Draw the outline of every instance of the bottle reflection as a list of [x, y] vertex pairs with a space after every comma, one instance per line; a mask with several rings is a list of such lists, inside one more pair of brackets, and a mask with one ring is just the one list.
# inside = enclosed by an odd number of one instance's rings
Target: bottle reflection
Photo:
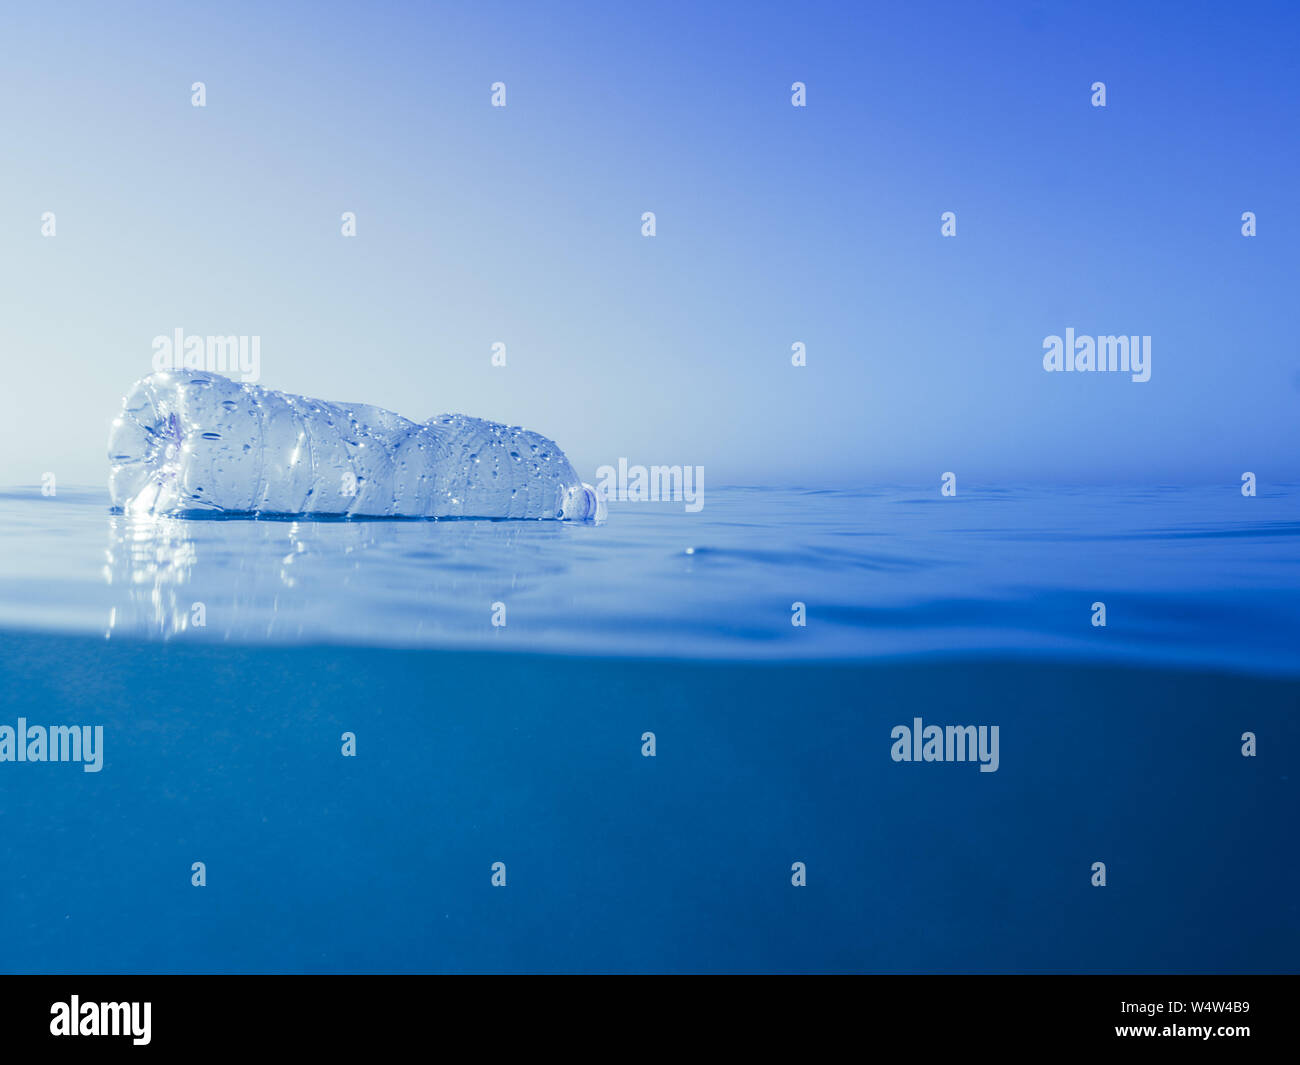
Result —
[[117, 589], [106, 636], [122, 631], [138, 635], [171, 635], [189, 627], [192, 601], [185, 596], [197, 556], [196, 546], [187, 531], [188, 521], [118, 514], [109, 518], [109, 537], [104, 574], [108, 584]]
[[[508, 593], [518, 595], [537, 579], [562, 574], [569, 568], [550, 559], [545, 545], [556, 538], [558, 523], [463, 521], [423, 522], [188, 519], [117, 513], [109, 517], [104, 577], [112, 596], [106, 636], [167, 638], [186, 633], [209, 639], [361, 638], [367, 642], [427, 642], [441, 635], [465, 636], [490, 626], [488, 604]], [[526, 562], [531, 573], [520, 575], [520, 562]]]

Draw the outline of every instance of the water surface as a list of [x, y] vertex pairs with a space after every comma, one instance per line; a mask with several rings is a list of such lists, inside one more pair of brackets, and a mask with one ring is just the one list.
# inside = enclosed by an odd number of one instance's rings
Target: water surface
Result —
[[[264, 643], [329, 643], [725, 659], [857, 660], [992, 652], [1084, 660], [1189, 664], [1291, 674], [1300, 670], [1300, 487], [1273, 488], [1247, 499], [1232, 485], [1195, 488], [965, 488], [953, 499], [915, 489], [828, 491], [714, 488], [697, 514], [676, 503], [613, 502], [605, 525], [508, 521], [333, 521], [141, 519], [109, 514], [105, 492], [15, 490], [0, 497], [0, 626], [109, 635]], [[1106, 604], [1106, 627], [1093, 625], [1097, 602]], [[796, 602], [804, 604], [805, 626], [792, 625]]]

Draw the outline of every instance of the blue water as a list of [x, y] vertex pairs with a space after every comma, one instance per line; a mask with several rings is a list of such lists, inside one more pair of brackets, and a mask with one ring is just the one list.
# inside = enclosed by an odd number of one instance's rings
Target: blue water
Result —
[[[1194, 489], [1039, 488], [830, 492], [712, 488], [699, 514], [679, 504], [611, 503], [608, 523], [143, 521], [109, 513], [105, 492], [17, 489], [0, 495], [0, 723], [102, 724], [105, 767], [0, 762], [0, 970], [24, 972], [649, 971], [1294, 971], [1300, 967], [1300, 869], [1294, 839], [1300, 715], [1300, 486], [1244, 498], [1232, 484]], [[998, 771], [963, 763], [892, 761], [892, 728], [923, 722], [1000, 727]], [[355, 733], [357, 757], [340, 756], [342, 733]], [[207, 886], [191, 886], [193, 862], [206, 863]], [[792, 886], [792, 863], [805, 862], [807, 886]], [[644, 732], [656, 734], [656, 757], [641, 756]], [[1106, 887], [1090, 883], [1096, 861], [1106, 862]], [[1246, 731], [1257, 735], [1256, 757], [1240, 753]], [[496, 861], [506, 863], [506, 887], [491, 886]], [[791, 625], [794, 602], [804, 603], [807, 626]], [[1093, 626], [1094, 602], [1106, 603], [1107, 625]]]

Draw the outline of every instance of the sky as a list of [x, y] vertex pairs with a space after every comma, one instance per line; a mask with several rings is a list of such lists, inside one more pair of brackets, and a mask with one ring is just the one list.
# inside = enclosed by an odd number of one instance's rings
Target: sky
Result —
[[[259, 336], [262, 386], [326, 399], [380, 404], [416, 420], [451, 411], [527, 426], [554, 438], [588, 480], [603, 463], [704, 465], [709, 483], [820, 486], [958, 482], [1187, 483], [1299, 480], [1300, 351], [1295, 338], [1300, 9], [1292, 4], [577, 3], [112, 5], [6, 3], [0, 15], [0, 202], [0, 485], [104, 483], [107, 428], [130, 384], [150, 371], [156, 335]], [[1043, 340], [1065, 332], [1151, 336], [1151, 379], [1044, 371]], [[1257, 236], [1241, 235], [1244, 211], [1255, 212]], [[356, 214], [356, 237], [341, 235], [343, 212]], [[940, 235], [945, 211], [956, 213], [956, 236]], [[791, 106], [794, 82], [806, 84], [806, 107]], [[494, 82], [506, 84], [506, 107], [491, 106]], [[807, 365], [791, 366], [792, 344], [805, 344]], [[191, 106], [195, 81], [205, 83], [206, 107]], [[492, 366], [493, 344], [506, 344], [506, 366]], [[1096, 81], [1106, 84], [1106, 107], [1092, 106]], [[645, 211], [655, 212], [655, 236], [641, 235]], [[42, 235], [43, 213], [54, 212], [56, 235]]]

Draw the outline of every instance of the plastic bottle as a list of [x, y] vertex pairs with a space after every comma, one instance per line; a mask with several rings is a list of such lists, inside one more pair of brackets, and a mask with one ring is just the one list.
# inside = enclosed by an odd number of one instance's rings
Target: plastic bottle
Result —
[[327, 402], [273, 391], [208, 372], [180, 370], [154, 373], [134, 385], [112, 427], [109, 442], [112, 504], [125, 512], [176, 515], [201, 513], [433, 518], [450, 517], [603, 520], [606, 507], [593, 488], [582, 483], [564, 454], [552, 441], [531, 431], [452, 413], [418, 424], [376, 406]]

